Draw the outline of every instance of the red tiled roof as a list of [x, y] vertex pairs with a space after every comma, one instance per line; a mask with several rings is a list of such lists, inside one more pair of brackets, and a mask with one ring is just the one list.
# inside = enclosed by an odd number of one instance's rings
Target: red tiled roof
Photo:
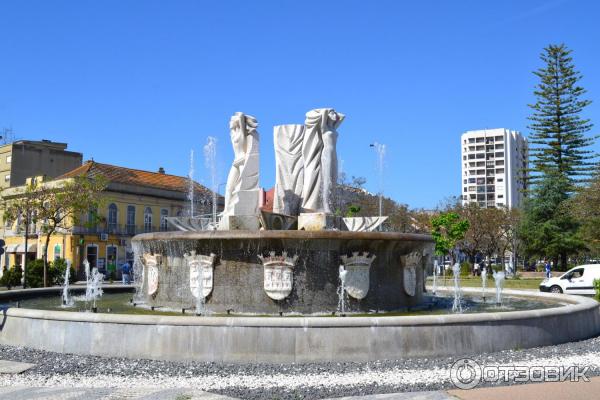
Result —
[[[81, 166], [57, 178], [58, 179], [69, 178], [77, 176], [85, 176], [92, 177], [101, 175], [110, 182], [141, 186], [163, 189], [181, 192], [187, 192], [189, 189], [189, 181], [187, 177], [178, 176], [156, 172], [152, 172], [128, 168], [106, 164], [98, 163], [94, 161], [88, 161]], [[210, 193], [209, 189], [195, 182], [196, 191]]]

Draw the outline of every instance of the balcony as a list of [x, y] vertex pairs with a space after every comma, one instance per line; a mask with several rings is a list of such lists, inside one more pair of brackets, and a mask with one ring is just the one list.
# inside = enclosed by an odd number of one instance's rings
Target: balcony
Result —
[[[141, 226], [128, 224], [123, 225], [119, 224], [108, 224], [107, 226], [103, 225], [91, 226], [76, 226], [72, 228], [73, 234], [94, 234], [92, 235], [101, 234], [109, 234], [116, 235], [133, 236], [140, 233], [157, 232], [157, 226], [153, 225], [145, 225]], [[165, 231], [169, 229], [161, 225], [161, 231]]]

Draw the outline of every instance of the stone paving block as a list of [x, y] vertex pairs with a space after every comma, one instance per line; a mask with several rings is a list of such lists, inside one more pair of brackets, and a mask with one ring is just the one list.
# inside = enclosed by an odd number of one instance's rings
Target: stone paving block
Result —
[[412, 392], [396, 393], [382, 394], [359, 396], [354, 396], [337, 398], [334, 400], [405, 400], [458, 400], [458, 398], [450, 395], [448, 393], [441, 391], [426, 391], [422, 392]]
[[77, 400], [81, 399], [90, 400], [227, 400], [233, 398], [207, 392], [200, 391], [192, 389], [176, 388], [167, 389], [155, 388], [109, 388], [59, 387], [28, 387], [24, 386], [12, 387], [0, 387], [0, 400]]
[[17, 362], [13, 361], [4, 360], [0, 360], [0, 374], [16, 374], [21, 373], [36, 366], [34, 364]]

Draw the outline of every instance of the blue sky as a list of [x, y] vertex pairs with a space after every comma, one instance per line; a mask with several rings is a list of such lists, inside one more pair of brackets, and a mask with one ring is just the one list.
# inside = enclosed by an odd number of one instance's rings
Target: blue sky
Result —
[[[306, 110], [331, 106], [348, 116], [339, 130], [338, 152], [346, 174], [367, 177], [367, 188], [377, 192], [376, 154], [368, 145], [375, 141], [386, 144], [384, 193], [412, 207], [433, 207], [446, 196], [460, 193], [460, 135], [464, 130], [505, 127], [528, 133], [526, 127], [535, 79], [531, 71], [540, 66], [539, 53], [547, 44], [565, 42], [572, 50], [577, 68], [585, 75], [582, 83], [592, 101], [600, 98], [600, 30], [598, 20], [600, 1], [263, 1], [22, 1], [0, 1], [0, 127], [12, 127], [18, 138], [66, 141], [72, 150], [83, 152], [86, 159], [149, 170], [162, 166], [170, 173], [185, 175], [189, 168], [189, 152], [192, 148], [200, 155], [208, 135], [218, 138], [219, 182], [225, 182], [232, 155], [227, 122], [232, 113], [240, 111], [257, 116], [261, 138], [261, 185], [270, 188], [274, 183], [273, 124], [302, 123]], [[595, 101], [585, 113], [600, 126], [600, 101]], [[200, 159], [196, 166], [198, 181], [209, 183], [208, 173]]]

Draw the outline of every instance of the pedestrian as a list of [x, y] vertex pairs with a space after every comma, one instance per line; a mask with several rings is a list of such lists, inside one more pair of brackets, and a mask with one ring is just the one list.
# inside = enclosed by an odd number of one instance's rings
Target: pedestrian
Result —
[[546, 278], [551, 278], [551, 271], [552, 265], [550, 261], [547, 261], [545, 265], [545, 270]]
[[130, 276], [131, 269], [129, 263], [126, 261], [122, 266], [122, 281], [125, 286], [125, 284], [129, 285], [131, 283]]
[[480, 267], [479, 263], [474, 263], [473, 276], [479, 276], [480, 272], [479, 271]]

